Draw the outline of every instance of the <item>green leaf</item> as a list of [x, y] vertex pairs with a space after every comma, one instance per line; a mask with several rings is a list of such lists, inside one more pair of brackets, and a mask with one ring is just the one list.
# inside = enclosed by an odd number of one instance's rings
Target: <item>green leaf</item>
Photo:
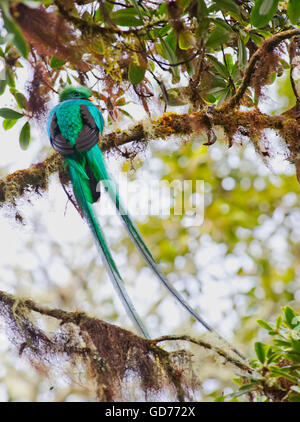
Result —
[[[298, 354], [300, 358], [300, 343], [299, 336], [300, 334], [298, 330], [292, 330], [292, 334], [291, 343], [293, 348], [293, 352]], [[294, 337], [296, 338], [293, 338]]]
[[156, 71], [155, 70], [155, 64], [151, 61], [149, 59], [148, 63], [150, 67], [152, 72]]
[[268, 365], [273, 362], [277, 362], [281, 357], [281, 355], [276, 352], [272, 352], [270, 355], [268, 352], [268, 356], [267, 363]]
[[227, 42], [229, 38], [229, 33], [225, 28], [221, 27], [217, 27], [212, 30], [206, 43], [207, 46], [219, 50], [221, 45]]
[[94, 38], [92, 44], [93, 50], [100, 54], [104, 54], [105, 50], [105, 44], [102, 38], [100, 37], [98, 38]]
[[16, 101], [19, 107], [25, 109], [27, 105], [27, 100], [26, 98], [22, 93], [18, 92], [14, 94]]
[[215, 103], [216, 101], [216, 97], [214, 95], [207, 93], [205, 96], [205, 101], [211, 104]]
[[127, 117], [130, 117], [128, 118], [133, 119], [132, 115], [125, 110], [124, 110], [120, 108], [119, 107], [119, 111]]
[[[300, 315], [296, 315], [292, 320], [292, 322], [291, 322], [293, 326], [298, 326], [300, 323]], [[296, 327], [297, 329], [297, 332], [299, 327]], [[295, 331], [296, 331], [296, 330], [292, 330]]]
[[24, 116], [23, 115], [23, 114], [16, 112], [16, 111], [9, 108], [0, 108], [0, 117], [2, 117], [6, 119], [18, 119]]
[[251, 12], [250, 21], [253, 26], [260, 28], [267, 25], [268, 23], [273, 17], [277, 9], [278, 4], [280, 0], [256, 0], [255, 4]]
[[262, 326], [261, 327], [266, 329], [267, 330], [271, 330], [273, 329], [266, 321], [262, 320], [257, 320], [258, 325]]
[[293, 323], [294, 318], [298, 316], [295, 312], [290, 306], [287, 306], [283, 308], [284, 313], [286, 321], [285, 321], [290, 328], [294, 328], [293, 327], [298, 324]]
[[288, 347], [292, 347], [291, 342], [289, 341], [287, 341], [279, 339], [275, 339], [274, 342], [275, 345], [278, 346]]
[[276, 319], [276, 329], [279, 329], [281, 326], [283, 319], [282, 315], [279, 315]]
[[225, 397], [223, 396], [219, 396], [215, 398], [214, 401], [215, 402], [224, 402], [225, 401]]
[[95, 13], [94, 16], [94, 21], [97, 23], [102, 23], [104, 22], [104, 18], [102, 13], [100, 9], [101, 8], [98, 8]]
[[217, 58], [209, 54], [207, 54], [207, 56], [212, 63], [213, 63], [214, 67], [218, 74], [222, 76], [222, 77], [226, 79], [230, 76], [227, 69], [226, 68], [223, 63], [219, 62]]
[[265, 351], [265, 345], [263, 343], [259, 342], [255, 342], [254, 346], [256, 354], [260, 362], [263, 364], [265, 361], [266, 356]]
[[[164, 40], [164, 39], [160, 37], [161, 44], [160, 44], [162, 55], [168, 60], [170, 64], [175, 64], [177, 60], [177, 59], [176, 55], [171, 46], [170, 42], [167, 42], [170, 40]], [[171, 70], [174, 76], [175, 77], [179, 79], [179, 73], [178, 66], [173, 66], [172, 65]], [[159, 47], [159, 45], [156, 46]]]
[[118, 25], [119, 26], [126, 26], [130, 27], [139, 26], [143, 25], [143, 20], [139, 17], [137, 17], [137, 12], [135, 8], [129, 8], [125, 9], [121, 9], [110, 14], [110, 17], [114, 24]]
[[287, 9], [288, 16], [292, 24], [297, 24], [300, 18], [300, 4], [299, 0], [289, 0], [288, 6]]
[[6, 80], [8, 85], [13, 88], [15, 87], [15, 76], [13, 71], [11, 67], [7, 67], [6, 70]]
[[160, 54], [167, 60], [172, 64], [176, 63], [177, 60], [176, 55], [172, 48], [172, 43], [171, 45], [170, 40], [165, 40], [161, 37], [159, 37], [160, 39], [160, 44], [157, 44], [159, 54]]
[[254, 399], [255, 402], [266, 402], [268, 401], [268, 397], [264, 395], [262, 396], [256, 396]]
[[138, 85], [144, 78], [145, 72], [145, 68], [142, 67], [135, 64], [136, 63], [131, 62], [129, 66], [128, 77], [130, 82], [134, 85]]
[[6, 79], [2, 80], [0, 80], [0, 95], [2, 95], [4, 93], [7, 83]]
[[245, 67], [247, 63], [247, 51], [243, 41], [240, 36], [239, 38], [238, 36], [238, 62], [239, 66], [241, 69], [245, 68]]
[[114, 5], [113, 3], [104, 2], [103, 1], [101, 9], [100, 6], [96, 11], [94, 15], [94, 21], [98, 23], [100, 22], [103, 23], [105, 19], [104, 18], [102, 11], [103, 9], [105, 14], [105, 11], [107, 15], [110, 15], [113, 9]]
[[224, 10], [230, 12], [232, 12], [233, 16], [240, 16], [240, 11], [237, 5], [234, 0], [214, 0], [214, 2], [219, 9]]
[[[161, 36], [162, 37], [163, 37], [170, 32], [171, 28], [171, 26], [169, 25], [167, 25], [162, 28], [158, 30], [157, 37]], [[175, 33], [174, 30], [173, 32]], [[177, 38], [176, 39], [177, 41]]]
[[210, 19], [210, 22], [216, 25], [217, 26], [222, 28], [228, 31], [229, 32], [234, 32], [230, 25], [225, 22], [225, 21], [219, 18], [213, 18], [215, 19]]
[[230, 97], [230, 89], [226, 88], [223, 92], [221, 96], [219, 97], [217, 105], [220, 106]]
[[52, 68], [59, 68], [63, 66], [66, 62], [66, 61], [54, 55], [51, 59], [50, 62], [51, 69]]
[[191, 48], [195, 45], [195, 39], [192, 33], [188, 31], [184, 31], [180, 33], [178, 39], [178, 44], [179, 48], [183, 50], [187, 50]]
[[14, 126], [17, 121], [16, 119], [4, 119], [3, 122], [3, 126], [4, 130], [7, 130]]
[[223, 58], [224, 64], [228, 71], [231, 76], [235, 73], [236, 66], [235, 66], [233, 62], [233, 58], [231, 54], [225, 54]]
[[298, 379], [290, 373], [291, 371], [291, 367], [288, 367], [280, 368], [276, 366], [270, 366], [269, 368], [271, 375], [275, 376], [276, 377], [282, 377], [287, 379], [296, 384], [298, 384]]
[[217, 87], [222, 89], [227, 87], [227, 84], [225, 79], [218, 74], [214, 74], [212, 79], [211, 82], [211, 89]]
[[285, 358], [290, 361], [297, 363], [299, 363], [300, 361], [300, 354], [296, 352], [288, 352], [284, 354], [283, 353], [284, 358]]
[[257, 383], [253, 382], [255, 383], [251, 383], [243, 385], [238, 391], [229, 395], [229, 397], [235, 397], [235, 398], [253, 391], [257, 389]]
[[167, 6], [166, 2], [162, 2], [164, 3], [161, 3], [159, 7], [157, 9], [155, 14], [157, 15], [155, 16], [159, 16], [165, 18], [168, 16]]
[[19, 141], [20, 147], [24, 150], [26, 150], [28, 148], [30, 139], [30, 127], [29, 122], [26, 122], [22, 128], [20, 134]]
[[7, 5], [1, 3], [2, 15], [5, 28], [9, 34], [13, 34], [14, 38], [13, 37], [13, 42], [16, 47], [19, 51], [23, 57], [27, 58], [28, 57], [29, 49], [28, 45], [26, 41], [23, 36], [22, 32], [17, 24], [11, 16]]
[[227, 88], [215, 87], [216, 88], [212, 88], [207, 91], [207, 94], [212, 94], [217, 97], [225, 92], [227, 92]]
[[137, 0], [130, 0], [134, 7], [138, 15], [142, 22], [143, 22], [143, 16], [140, 8], [138, 4]]
[[165, 39], [165, 42], [171, 47], [174, 52], [176, 52], [177, 44], [177, 36], [174, 30], [172, 29], [169, 33]]

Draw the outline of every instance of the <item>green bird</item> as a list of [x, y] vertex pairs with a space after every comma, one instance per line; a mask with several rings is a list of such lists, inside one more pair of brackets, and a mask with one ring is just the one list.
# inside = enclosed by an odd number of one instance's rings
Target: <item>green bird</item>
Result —
[[76, 199], [84, 217], [89, 225], [99, 249], [111, 280], [121, 298], [130, 317], [140, 333], [146, 338], [150, 338], [127, 293], [120, 273], [108, 247], [101, 227], [91, 205], [99, 199], [100, 194], [97, 190], [97, 184], [101, 181], [117, 209], [121, 219], [122, 219], [130, 237], [146, 262], [160, 281], [175, 297], [187, 311], [209, 331], [216, 332], [191, 307], [181, 296], [177, 290], [171, 285], [159, 268], [127, 210], [123, 205], [118, 193], [117, 185], [107, 171], [100, 148], [97, 144], [104, 125], [104, 121], [101, 113], [98, 109], [90, 100], [92, 93], [90, 89], [84, 86], [70, 86], [63, 89], [60, 95], [60, 103], [50, 111], [47, 126], [49, 137], [52, 147], [63, 156], [68, 168]]

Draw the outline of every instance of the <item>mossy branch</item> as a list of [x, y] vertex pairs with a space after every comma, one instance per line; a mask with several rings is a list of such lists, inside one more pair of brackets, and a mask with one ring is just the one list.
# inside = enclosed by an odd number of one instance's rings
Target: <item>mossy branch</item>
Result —
[[[43, 364], [45, 369], [61, 359], [62, 371], [66, 367], [65, 357], [73, 365], [84, 364], [87, 372], [96, 384], [95, 393], [98, 399], [104, 401], [114, 401], [120, 398], [121, 385], [127, 370], [133, 370], [140, 379], [142, 391], [161, 390], [171, 385], [176, 392], [176, 400], [183, 401], [190, 400], [191, 389], [199, 387], [197, 379], [191, 367], [192, 355], [184, 350], [169, 352], [157, 346], [161, 341], [172, 340], [187, 341], [198, 345], [208, 351], [213, 352], [238, 369], [249, 372], [249, 367], [240, 361], [233, 358], [225, 351], [205, 341], [187, 336], [166, 336], [151, 340], [142, 338], [126, 330], [89, 316], [82, 312], [69, 312], [58, 309], [51, 309], [40, 305], [29, 299], [21, 299], [0, 290], [0, 315], [7, 324], [10, 339], [17, 347], [20, 355], [26, 356], [33, 363], [37, 361]], [[50, 330], [40, 328], [32, 313], [38, 313], [40, 317], [49, 317], [58, 321], [58, 326], [53, 332], [53, 323]], [[47, 328], [47, 319], [43, 325]]]
[[[240, 133], [249, 137], [255, 143], [260, 131], [267, 128], [275, 129], [285, 140], [290, 149], [292, 158], [296, 158], [300, 153], [299, 141], [300, 129], [297, 119], [288, 115], [278, 116], [270, 116], [255, 110], [244, 112], [236, 110], [225, 111], [222, 107], [208, 111], [205, 109], [189, 114], [166, 113], [156, 121], [146, 120], [139, 123], [125, 131], [116, 131], [103, 136], [99, 144], [103, 153], [131, 142], [139, 144], [158, 139], [165, 139], [173, 135], [185, 137], [206, 133], [209, 139], [213, 126], [223, 126], [230, 145], [235, 134]], [[49, 176], [55, 172], [59, 172], [65, 175], [63, 181], [68, 182], [68, 175], [64, 171], [63, 158], [55, 152], [42, 162], [33, 165], [26, 169], [17, 171], [5, 177], [0, 180], [0, 206], [7, 202], [15, 206], [16, 200], [30, 190], [40, 194], [47, 189]]]
[[263, 42], [259, 49], [251, 56], [250, 60], [245, 72], [243, 79], [239, 88], [229, 101], [223, 105], [222, 109], [225, 110], [231, 109], [237, 106], [240, 102], [247, 89], [250, 85], [254, 72], [255, 68], [257, 64], [260, 60], [264, 59], [266, 53], [271, 51], [278, 45], [283, 41], [300, 35], [300, 29], [294, 29], [281, 32], [271, 36], [265, 40]]
[[167, 341], [185, 341], [190, 343], [195, 344], [207, 350], [211, 350], [218, 355], [223, 358], [234, 366], [241, 370], [251, 373], [254, 371], [249, 365], [245, 364], [245, 360], [238, 359], [234, 358], [231, 354], [228, 354], [225, 350], [210, 343], [200, 338], [196, 339], [190, 336], [186, 335], [179, 336], [175, 335], [169, 336], [171, 335], [166, 335], [151, 341], [153, 345], [156, 344]]

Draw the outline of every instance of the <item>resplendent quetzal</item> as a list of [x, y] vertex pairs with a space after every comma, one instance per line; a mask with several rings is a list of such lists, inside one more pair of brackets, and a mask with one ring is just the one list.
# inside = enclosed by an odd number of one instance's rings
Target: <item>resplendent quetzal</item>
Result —
[[102, 134], [104, 123], [102, 115], [98, 108], [89, 99], [92, 95], [91, 90], [84, 86], [70, 86], [63, 89], [60, 95], [60, 103], [52, 109], [49, 115], [47, 127], [51, 144], [55, 150], [62, 154], [68, 167], [76, 199], [83, 214], [93, 233], [96, 243], [100, 250], [109, 275], [123, 302], [127, 311], [141, 334], [145, 337], [150, 337], [137, 313], [125, 289], [123, 281], [105, 240], [101, 227], [92, 209], [92, 205], [99, 197], [96, 187], [98, 182], [102, 181], [110, 197], [115, 204], [120, 216], [124, 223], [129, 235], [146, 262], [158, 278], [192, 316], [210, 331], [214, 331], [190, 306], [172, 286], [160, 270], [151, 253], [145, 244], [138, 229], [121, 202], [115, 182], [107, 172], [101, 151], [98, 145], [99, 134]]

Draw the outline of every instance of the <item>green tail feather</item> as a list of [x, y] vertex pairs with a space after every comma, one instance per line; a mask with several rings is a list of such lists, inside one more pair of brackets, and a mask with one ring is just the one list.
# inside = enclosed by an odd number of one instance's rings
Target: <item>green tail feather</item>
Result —
[[110, 252], [106, 242], [100, 225], [95, 216], [90, 203], [93, 202], [87, 176], [79, 163], [69, 157], [66, 161], [68, 165], [75, 195], [79, 205], [93, 233], [97, 245], [99, 245], [102, 256], [104, 262], [111, 280], [118, 293], [121, 298], [126, 310], [140, 333], [147, 338], [151, 338], [139, 317], [125, 289], [123, 280], [122, 279]]
[[117, 185], [107, 171], [105, 165], [101, 151], [96, 144], [92, 149], [86, 152], [86, 156], [91, 169], [94, 174], [96, 179], [103, 181], [106, 189], [112, 201], [114, 202], [127, 231], [130, 237], [145, 261], [163, 284], [169, 291], [190, 314], [209, 331], [215, 334], [220, 339], [230, 346], [231, 349], [240, 357], [243, 359], [245, 358], [235, 349], [221, 336], [211, 327], [205, 321], [183, 298], [180, 294], [168, 281], [159, 268], [151, 253], [144, 242], [140, 233], [130, 216], [127, 210], [123, 205], [118, 193]]
[[92, 170], [97, 178], [102, 180], [109, 195], [115, 204], [118, 211], [132, 240], [146, 262], [151, 268], [159, 279], [165, 286], [176, 298], [194, 318], [200, 322], [208, 331], [214, 331], [190, 306], [181, 296], [177, 290], [172, 287], [160, 270], [154, 258], [144, 242], [138, 229], [129, 215], [127, 210], [123, 205], [119, 196], [116, 184], [108, 173], [105, 166], [101, 151], [97, 145], [90, 150], [86, 152], [87, 159]]

